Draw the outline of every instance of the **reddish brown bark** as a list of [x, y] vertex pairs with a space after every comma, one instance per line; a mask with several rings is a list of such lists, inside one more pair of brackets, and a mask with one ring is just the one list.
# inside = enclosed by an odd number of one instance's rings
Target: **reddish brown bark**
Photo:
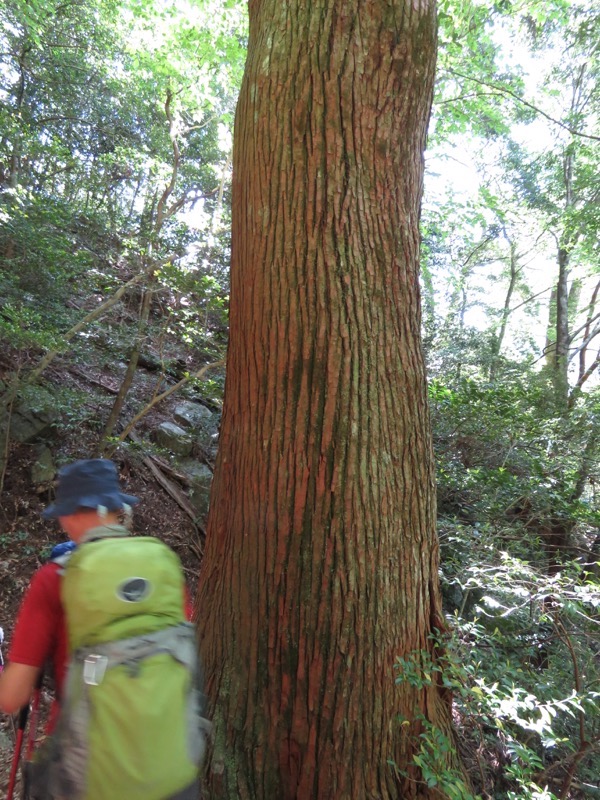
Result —
[[[395, 684], [395, 658], [415, 650], [431, 650], [431, 628], [441, 625], [434, 499], [434, 477], [421, 343], [418, 274], [419, 220], [425, 136], [430, 107], [435, 56], [435, 10], [433, 0], [312, 0], [251, 0], [249, 56], [237, 113], [234, 154], [231, 326], [224, 413], [197, 607], [209, 694], [215, 702], [216, 743], [208, 779], [209, 797], [322, 800], [427, 796], [413, 767], [408, 780], [398, 775], [389, 762], [406, 769], [417, 746], [418, 714], [449, 730], [449, 708], [437, 686], [423, 692]], [[401, 727], [399, 713], [412, 722]]]

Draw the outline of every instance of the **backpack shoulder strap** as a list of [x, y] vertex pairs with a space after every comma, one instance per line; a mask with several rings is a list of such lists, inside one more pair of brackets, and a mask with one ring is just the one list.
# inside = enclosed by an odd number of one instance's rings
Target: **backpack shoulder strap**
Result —
[[131, 536], [129, 532], [123, 525], [117, 524], [110, 524], [108, 525], [103, 525], [90, 529], [84, 534], [80, 540], [80, 544], [82, 544], [107, 538], [123, 538]]

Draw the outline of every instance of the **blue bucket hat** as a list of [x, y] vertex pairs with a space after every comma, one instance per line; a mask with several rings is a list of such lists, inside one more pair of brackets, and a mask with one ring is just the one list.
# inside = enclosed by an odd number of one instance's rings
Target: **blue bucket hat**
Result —
[[121, 510], [125, 505], [132, 506], [140, 502], [137, 497], [124, 494], [120, 490], [117, 469], [112, 461], [105, 459], [78, 460], [60, 470], [55, 502], [43, 511], [44, 518], [56, 518], [73, 514], [80, 508], [95, 509], [102, 507], [109, 511]]

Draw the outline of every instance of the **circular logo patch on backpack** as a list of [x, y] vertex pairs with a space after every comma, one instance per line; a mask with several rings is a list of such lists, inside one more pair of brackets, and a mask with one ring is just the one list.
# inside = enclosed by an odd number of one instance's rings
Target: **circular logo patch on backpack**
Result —
[[119, 598], [125, 602], [134, 603], [142, 601], [149, 596], [152, 590], [152, 584], [147, 579], [139, 577], [134, 577], [124, 580], [118, 587], [116, 593]]

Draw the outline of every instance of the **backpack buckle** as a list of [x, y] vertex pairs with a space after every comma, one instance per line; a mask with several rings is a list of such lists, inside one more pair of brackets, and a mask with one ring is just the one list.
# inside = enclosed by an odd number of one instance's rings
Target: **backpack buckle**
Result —
[[95, 686], [100, 685], [104, 677], [108, 664], [108, 657], [103, 655], [95, 654], [90, 654], [85, 659], [83, 663], [83, 679], [85, 684]]

